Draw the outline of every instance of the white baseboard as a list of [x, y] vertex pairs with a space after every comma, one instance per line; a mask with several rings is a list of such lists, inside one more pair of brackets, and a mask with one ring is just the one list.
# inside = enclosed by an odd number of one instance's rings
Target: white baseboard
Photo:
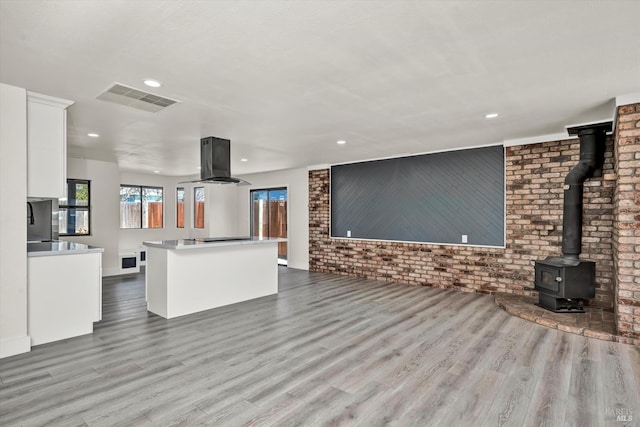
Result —
[[25, 336], [23, 337], [19, 337], [4, 339], [0, 340], [0, 358], [10, 357], [11, 356], [28, 352], [31, 350], [31, 340], [30, 336]]
[[140, 271], [133, 272], [129, 272], [125, 270], [123, 271], [118, 268], [106, 268], [108, 269], [103, 268], [102, 271], [102, 277], [119, 276], [124, 275], [135, 274], [139, 272]]
[[102, 277], [115, 276], [120, 275], [120, 269], [118, 268], [104, 268], [103, 266], [102, 273]]

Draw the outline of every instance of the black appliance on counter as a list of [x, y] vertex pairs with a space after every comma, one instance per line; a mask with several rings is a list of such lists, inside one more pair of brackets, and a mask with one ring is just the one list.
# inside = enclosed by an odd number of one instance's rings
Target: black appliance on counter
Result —
[[570, 135], [577, 135], [580, 140], [580, 161], [569, 173], [565, 179], [563, 216], [562, 257], [551, 257], [535, 262], [535, 288], [539, 294], [539, 300], [537, 305], [554, 312], [569, 313], [584, 313], [583, 301], [595, 297], [595, 262], [579, 259], [582, 243], [583, 201], [583, 185], [587, 178], [602, 177], [606, 132], [612, 131], [612, 121], [597, 124], [574, 127], [566, 129]]
[[34, 199], [27, 200], [27, 242], [36, 242], [56, 240], [59, 236], [58, 227], [57, 200], [49, 199]]

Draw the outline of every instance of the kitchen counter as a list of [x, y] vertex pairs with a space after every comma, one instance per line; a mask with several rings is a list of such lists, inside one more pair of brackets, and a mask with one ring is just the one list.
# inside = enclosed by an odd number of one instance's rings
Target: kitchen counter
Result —
[[157, 242], [142, 242], [147, 247], [145, 277], [147, 307], [149, 311], [167, 319], [194, 313], [269, 295], [278, 294], [278, 265], [277, 261], [278, 243], [287, 240], [278, 238], [256, 239], [245, 237], [225, 237], [177, 240], [168, 240]]
[[28, 271], [27, 284], [27, 326], [32, 346], [92, 333], [93, 323], [101, 320], [102, 294], [102, 254], [105, 249], [64, 241], [50, 241], [27, 243], [27, 267]]
[[47, 242], [37, 242], [27, 243], [27, 256], [30, 257], [46, 256], [69, 255], [92, 253], [100, 253], [104, 252], [104, 248], [96, 247], [84, 244], [65, 241], [51, 241]]
[[197, 249], [218, 247], [227, 246], [248, 245], [259, 244], [285, 242], [287, 240], [283, 238], [262, 238], [240, 237], [213, 237], [210, 238], [181, 239], [177, 240], [147, 241], [143, 242], [144, 246], [166, 249], [182, 250], [187, 249]]

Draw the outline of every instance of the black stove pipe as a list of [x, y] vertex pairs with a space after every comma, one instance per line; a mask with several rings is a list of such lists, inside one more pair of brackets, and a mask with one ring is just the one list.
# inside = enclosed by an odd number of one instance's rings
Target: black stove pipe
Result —
[[606, 131], [611, 131], [611, 122], [602, 124], [569, 129], [570, 134], [577, 134], [580, 140], [580, 157], [579, 162], [569, 173], [565, 178], [564, 193], [563, 222], [562, 253], [565, 258], [578, 259], [581, 252], [582, 240], [583, 206], [583, 185], [585, 180], [594, 176], [594, 172], [602, 170]]

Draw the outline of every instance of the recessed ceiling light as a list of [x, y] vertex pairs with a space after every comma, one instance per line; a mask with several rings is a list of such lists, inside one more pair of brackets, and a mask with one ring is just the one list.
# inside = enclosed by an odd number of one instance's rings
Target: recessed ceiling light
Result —
[[242, 162], [246, 162], [249, 160], [245, 158], [241, 158], [240, 161]]
[[342, 145], [346, 144], [346, 141], [345, 140], [339, 140], [336, 142], [338, 145]]
[[157, 88], [161, 86], [161, 82], [153, 79], [145, 79], [144, 82], [144, 84], [150, 87], [152, 87]]
[[499, 117], [499, 113], [487, 113], [489, 114], [485, 114], [484, 118], [489, 119], [491, 119]]
[[96, 138], [100, 136], [100, 135], [96, 133], [89, 133], [87, 134], [89, 137]]
[[153, 172], [157, 174], [161, 173], [160, 172], [159, 170], [154, 170]]

